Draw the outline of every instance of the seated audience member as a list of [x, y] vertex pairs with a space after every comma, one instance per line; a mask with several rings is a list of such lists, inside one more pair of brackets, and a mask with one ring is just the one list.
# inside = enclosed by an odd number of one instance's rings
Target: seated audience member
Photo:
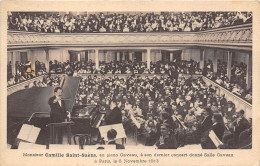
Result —
[[11, 12], [11, 14], [8, 18], [8, 29], [14, 30], [29, 31], [49, 33], [77, 33], [114, 32], [161, 32], [184, 31], [196, 31], [205, 30], [213, 28], [220, 28], [226, 26], [243, 24], [252, 22], [252, 12], [247, 12], [243, 13], [239, 12], [222, 12], [220, 15], [216, 12], [201, 12], [198, 16], [198, 12], [186, 13], [188, 12], [166, 12], [158, 14], [152, 13], [120, 12], [113, 14], [104, 14], [94, 13], [89, 16], [79, 15], [75, 18], [72, 14], [67, 14], [63, 16], [47, 12], [45, 17], [41, 17], [42, 13], [38, 13], [30, 14], [22, 12]]
[[197, 132], [201, 135], [203, 135], [205, 131], [206, 132], [212, 125], [212, 110], [208, 107], [206, 107], [203, 113], [203, 116], [200, 123], [199, 122]]
[[[122, 123], [122, 113], [120, 109], [119, 102], [120, 101], [117, 101], [113, 104], [115, 104], [114, 108], [111, 108], [111, 110], [112, 110], [110, 114], [105, 117], [106, 126], [107, 125]], [[111, 104], [112, 106], [113, 101]]]
[[153, 117], [151, 113], [148, 114], [148, 119], [145, 123], [145, 128], [147, 133], [146, 135], [146, 139], [145, 146], [153, 146], [156, 142], [158, 139], [158, 135], [159, 131], [158, 133], [157, 128], [158, 124], [157, 121], [153, 119]]
[[213, 124], [205, 135], [202, 137], [201, 141], [201, 145], [203, 149], [214, 149], [219, 148], [215, 146], [213, 142], [209, 137], [209, 132], [212, 131], [214, 132], [220, 141], [222, 141], [222, 138], [224, 134], [225, 128], [222, 116], [221, 114], [215, 114], [217, 113], [213, 114], [212, 120]]
[[249, 101], [250, 102], [252, 102], [252, 92], [250, 91], [245, 97], [245, 99]]
[[159, 149], [177, 149], [177, 141], [175, 137], [171, 131], [170, 133], [170, 128], [169, 124], [165, 123], [163, 123], [160, 128], [161, 132], [160, 137], [156, 144], [156, 145], [158, 148]]
[[116, 139], [115, 141], [117, 135], [117, 131], [115, 129], [111, 129], [107, 132], [108, 144], [109, 145], [116, 145], [116, 149], [125, 149], [124, 145], [116, 143]]
[[224, 113], [223, 111], [224, 115], [224, 116], [227, 120], [228, 121], [233, 121], [234, 120], [234, 116], [236, 111], [235, 108], [235, 104], [234, 106], [233, 102], [229, 101], [228, 100], [227, 105], [228, 106], [224, 107]]
[[248, 119], [250, 127], [247, 129], [241, 132], [239, 136], [239, 140], [238, 145], [239, 143], [239, 148], [250, 148], [250, 143], [252, 148], [252, 118], [249, 118], [249, 121]]
[[168, 124], [170, 129], [173, 130], [174, 130], [175, 127], [174, 124], [173, 120], [171, 116], [168, 112], [164, 111], [163, 110], [160, 114], [161, 125], [163, 123], [167, 123]]
[[194, 115], [194, 111], [195, 110], [191, 109], [187, 112], [189, 113], [185, 116], [184, 123], [185, 125], [192, 130], [195, 130], [196, 129], [197, 119], [196, 121], [196, 116]]
[[233, 129], [231, 128], [230, 130], [232, 133], [228, 135], [224, 136], [223, 141], [224, 144], [231, 148], [235, 148], [239, 146], [238, 143], [239, 139], [239, 135], [244, 131], [250, 127], [250, 125], [248, 121], [244, 116], [244, 110], [240, 110], [237, 114], [236, 120], [233, 122], [232, 123]]

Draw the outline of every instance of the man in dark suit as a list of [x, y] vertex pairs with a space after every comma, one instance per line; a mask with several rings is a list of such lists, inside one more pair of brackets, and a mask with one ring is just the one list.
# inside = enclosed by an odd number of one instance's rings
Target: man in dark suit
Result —
[[199, 125], [197, 130], [198, 134], [203, 135], [205, 131], [206, 131], [211, 127], [213, 123], [212, 122], [212, 112], [210, 108], [208, 107], [206, 107], [204, 112], [203, 113], [203, 117], [204, 117], [201, 122], [200, 125]]
[[244, 110], [239, 110], [241, 111], [237, 112], [237, 118], [232, 124], [234, 127], [234, 132], [228, 135], [224, 136], [223, 140], [224, 144], [226, 144], [231, 147], [235, 148], [237, 146], [239, 139], [239, 135], [244, 131], [250, 127], [250, 125], [248, 121], [244, 116]]
[[106, 125], [110, 125], [115, 124], [122, 123], [122, 116], [121, 109], [119, 107], [120, 102], [119, 101], [115, 101], [117, 102], [114, 104], [116, 104], [114, 108], [111, 108], [112, 110], [110, 114], [106, 116], [108, 117], [105, 118]]
[[62, 93], [63, 91], [61, 87], [56, 87], [54, 90], [54, 96], [49, 99], [48, 104], [49, 104], [51, 109], [50, 118], [50, 122], [53, 123], [57, 123], [64, 122], [66, 118], [67, 114], [65, 108], [65, 102], [62, 100], [61, 99]]
[[117, 131], [115, 129], [111, 129], [107, 132], [108, 144], [109, 145], [116, 145], [116, 149], [125, 149], [124, 145], [116, 143], [115, 140], [117, 135]]
[[[62, 92], [62, 88], [60, 87], [56, 87], [54, 90], [54, 96], [49, 99], [48, 104], [49, 104], [51, 109], [50, 116], [50, 122], [53, 123], [59, 123], [64, 122], [67, 116], [67, 113], [65, 107], [65, 103], [62, 99], [61, 101]], [[62, 141], [63, 133], [62, 128], [56, 130], [55, 137], [57, 138], [58, 142], [58, 143], [62, 143]]]
[[209, 132], [212, 130], [216, 135], [221, 142], [222, 140], [222, 138], [224, 134], [225, 128], [223, 118], [221, 114], [215, 113], [212, 118], [213, 125], [212, 125], [208, 131], [206, 131], [201, 140], [201, 145], [203, 149], [214, 149], [219, 148], [215, 146], [213, 142], [209, 137]]
[[160, 137], [156, 144], [156, 145], [158, 148], [159, 149], [177, 149], [178, 145], [177, 146], [177, 141], [173, 133], [171, 132], [170, 131], [170, 125], [166, 123], [163, 123], [160, 128], [161, 132]]

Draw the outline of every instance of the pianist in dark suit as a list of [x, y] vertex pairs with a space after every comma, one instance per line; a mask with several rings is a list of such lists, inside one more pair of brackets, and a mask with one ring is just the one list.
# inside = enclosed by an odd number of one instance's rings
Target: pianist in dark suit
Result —
[[110, 109], [112, 109], [112, 110], [110, 114], [109, 113], [105, 119], [106, 125], [110, 125], [115, 124], [122, 123], [122, 115], [120, 107], [119, 109], [120, 102], [118, 101], [115, 102], [115, 107]]
[[[57, 123], [64, 122], [67, 116], [67, 113], [65, 107], [65, 103], [62, 99], [61, 101], [62, 91], [63, 91], [61, 87], [56, 87], [54, 90], [54, 96], [49, 99], [48, 104], [49, 104], [51, 109], [50, 116], [50, 122], [53, 123]], [[62, 143], [63, 129], [61, 128], [56, 130], [55, 136], [58, 141], [58, 143]]]
[[67, 114], [65, 106], [65, 102], [62, 100], [61, 99], [62, 93], [63, 91], [61, 87], [56, 87], [54, 90], [54, 96], [49, 99], [48, 104], [49, 104], [51, 109], [50, 118], [50, 122], [53, 123], [57, 123], [64, 122], [67, 116]]
[[111, 129], [107, 132], [108, 144], [109, 145], [116, 145], [116, 149], [125, 149], [124, 145], [116, 143], [115, 140], [115, 139], [117, 135], [117, 131], [115, 129]]

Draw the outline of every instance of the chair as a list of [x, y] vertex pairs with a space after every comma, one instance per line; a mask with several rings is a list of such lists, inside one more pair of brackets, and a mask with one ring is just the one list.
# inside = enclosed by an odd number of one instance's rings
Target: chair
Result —
[[76, 138], [78, 138], [78, 142], [81, 150], [82, 148], [83, 150], [83, 146], [86, 145], [92, 145], [92, 141], [91, 136], [90, 134], [76, 134], [75, 136], [74, 134], [73, 141], [74, 139], [74, 144], [77, 145], [77, 144]]

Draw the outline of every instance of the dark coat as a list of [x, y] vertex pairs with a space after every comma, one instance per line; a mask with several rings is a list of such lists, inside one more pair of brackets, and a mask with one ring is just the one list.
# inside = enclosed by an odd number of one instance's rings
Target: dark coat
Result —
[[116, 107], [112, 110], [112, 111], [105, 119], [106, 124], [109, 125], [115, 124], [122, 123], [122, 114], [120, 108]]
[[205, 135], [202, 137], [201, 141], [201, 145], [203, 149], [215, 149], [217, 148], [212, 141], [209, 136], [209, 133], [212, 129], [220, 141], [222, 141], [222, 136], [223, 138], [225, 128], [224, 124], [218, 123], [213, 125], [212, 125], [210, 129], [206, 132], [205, 131]]
[[216, 125], [215, 123], [212, 127], [213, 132], [214, 131], [216, 135], [219, 139], [219, 140], [223, 141], [222, 140], [224, 134], [225, 128], [224, 124], [218, 123]]
[[110, 141], [112, 142], [108, 142], [108, 145], [116, 145], [116, 149], [125, 149], [124, 145], [120, 144], [118, 144], [114, 141]]
[[174, 135], [173, 134], [169, 134], [171, 135], [167, 138], [164, 138], [164, 144], [160, 144], [160, 143], [159, 139], [156, 144], [156, 145], [158, 148], [159, 149], [177, 149], [177, 141]]
[[234, 133], [237, 140], [238, 138], [240, 134], [240, 133], [244, 131], [250, 127], [249, 123], [247, 119], [243, 117], [237, 124], [235, 121], [234, 126]]
[[64, 122], [66, 118], [67, 115], [65, 107], [65, 103], [62, 99], [61, 102], [61, 107], [58, 102], [54, 103], [53, 102], [56, 98], [56, 96], [54, 96], [49, 99], [48, 104], [49, 104], [51, 109], [50, 118], [50, 122], [53, 123], [57, 123]]
[[200, 125], [201, 126], [199, 126], [197, 131], [202, 134], [208, 130], [209, 130], [209, 129], [212, 125], [212, 116], [207, 116], [207, 117], [203, 119]]

